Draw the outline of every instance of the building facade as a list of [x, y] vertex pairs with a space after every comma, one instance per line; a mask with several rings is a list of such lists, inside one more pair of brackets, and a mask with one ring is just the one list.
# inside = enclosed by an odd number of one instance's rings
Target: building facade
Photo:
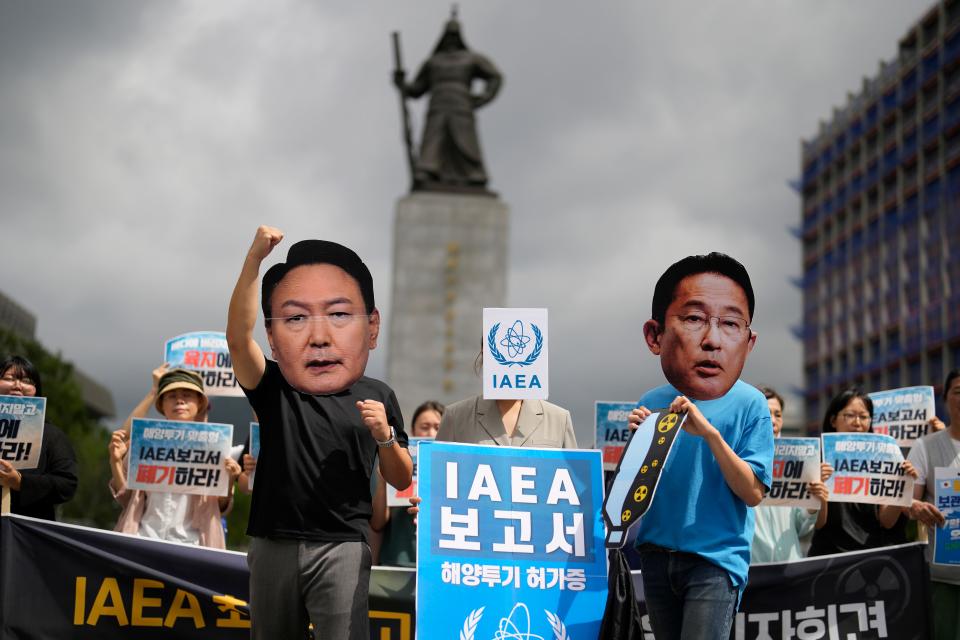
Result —
[[865, 78], [859, 91], [848, 95], [845, 107], [835, 109], [829, 121], [822, 121], [815, 137], [802, 143], [801, 226], [795, 231], [803, 244], [803, 322], [796, 332], [803, 343], [805, 417], [809, 428], [817, 430], [831, 397], [854, 384], [870, 391], [913, 385], [934, 385], [939, 393], [946, 372], [960, 365], [960, 0], [937, 2], [900, 40], [897, 58], [881, 63], [876, 77]]

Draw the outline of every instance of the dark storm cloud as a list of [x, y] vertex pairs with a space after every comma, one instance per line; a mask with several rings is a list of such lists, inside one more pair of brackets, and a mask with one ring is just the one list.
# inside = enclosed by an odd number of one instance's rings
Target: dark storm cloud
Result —
[[[291, 0], [274, 3], [5, 2], [0, 5], [0, 200], [5, 233], [28, 260], [8, 259], [1, 289], [38, 314], [40, 338], [112, 388], [121, 414], [133, 406], [145, 389], [165, 338], [190, 330], [222, 328], [235, 275], [257, 224], [268, 223], [284, 228], [289, 238], [326, 237], [355, 246], [373, 270], [382, 309], [389, 320], [393, 205], [408, 186], [396, 95], [391, 86], [390, 30], [402, 30], [406, 70], [413, 73], [438, 40], [450, 3], [322, 3]], [[800, 249], [785, 229], [799, 219], [799, 201], [785, 183], [798, 172], [800, 138], [814, 135], [818, 121], [896, 50], [896, 42], [927, 2], [771, 2], [591, 3], [557, 2], [461, 2], [465, 39], [471, 47], [490, 56], [507, 76], [501, 96], [478, 115], [494, 188], [511, 207], [510, 304], [550, 308], [552, 399], [572, 409], [582, 442], [588, 444], [593, 399], [629, 400], [660, 379], [658, 362], [644, 348], [639, 328], [648, 315], [653, 283], [666, 266], [682, 255], [722, 249], [744, 261], [755, 280], [759, 339], [746, 378], [787, 388], [801, 384], [799, 346], [787, 329], [800, 318], [799, 295], [786, 279], [799, 272]], [[380, 345], [370, 371], [382, 375], [387, 344]], [[418, 130], [424, 101], [411, 105]]]

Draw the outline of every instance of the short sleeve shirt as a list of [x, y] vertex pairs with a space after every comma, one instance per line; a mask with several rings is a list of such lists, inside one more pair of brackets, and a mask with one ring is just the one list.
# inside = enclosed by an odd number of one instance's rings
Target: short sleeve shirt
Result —
[[398, 444], [406, 449], [408, 442], [395, 394], [385, 383], [363, 376], [347, 390], [332, 395], [314, 395], [298, 391], [286, 382], [276, 362], [268, 360], [263, 377], [255, 389], [243, 389], [259, 419], [261, 448], [258, 460], [247, 533], [252, 536], [333, 542], [365, 540], [372, 511], [371, 476], [378, 449], [376, 442], [362, 421], [355, 403], [359, 400], [373, 399], [384, 403], [389, 424], [394, 427]]
[[[926, 438], [921, 438], [913, 443], [914, 444], [909, 453], [907, 458], [912, 464], [917, 472], [916, 485], [927, 485], [928, 460], [927, 443]], [[959, 456], [960, 454], [960, 440], [950, 438], [951, 443]]]
[[[705, 439], [680, 431], [661, 475], [652, 505], [641, 520], [637, 540], [671, 549], [694, 553], [727, 570], [735, 587], [742, 590], [746, 583], [754, 528], [754, 512], [729, 487]], [[772, 480], [773, 431], [766, 399], [759, 390], [739, 380], [724, 396], [713, 400], [694, 402], [704, 416], [720, 433], [723, 439], [740, 458], [746, 462], [763, 485], [769, 489]], [[645, 393], [639, 404], [653, 410], [666, 408], [681, 393], [669, 384]]]

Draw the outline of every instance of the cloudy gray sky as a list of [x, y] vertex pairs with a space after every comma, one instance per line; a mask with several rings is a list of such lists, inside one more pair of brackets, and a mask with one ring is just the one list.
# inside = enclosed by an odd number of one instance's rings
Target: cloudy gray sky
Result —
[[[310, 0], [170, 2], [1, 0], [0, 5], [0, 226], [6, 251], [0, 289], [39, 316], [38, 338], [111, 388], [122, 415], [143, 395], [165, 339], [186, 331], [223, 328], [231, 288], [257, 224], [281, 227], [290, 239], [326, 237], [356, 247], [374, 273], [381, 310], [390, 318], [391, 230], [394, 203], [408, 185], [395, 91], [390, 84], [390, 31], [402, 31], [408, 68], [418, 65], [433, 47], [449, 11], [449, 2], [318, 2]], [[740, 258], [752, 273], [758, 302], [754, 326], [761, 336], [744, 378], [788, 389], [801, 385], [800, 347], [788, 331], [800, 315], [799, 293], [787, 280], [800, 272], [800, 246], [786, 230], [799, 220], [799, 201], [786, 182], [798, 174], [800, 138], [814, 135], [818, 121], [896, 51], [896, 42], [931, 3], [911, 0], [611, 2], [460, 0], [467, 45], [490, 56], [507, 76], [500, 98], [480, 113], [481, 136], [494, 187], [511, 207], [509, 301], [512, 306], [546, 306], [550, 312], [551, 399], [571, 409], [582, 441], [589, 441], [594, 399], [630, 400], [661, 380], [658, 363], [644, 348], [640, 330], [657, 276], [679, 256], [719, 249]], [[374, 376], [385, 373], [385, 342], [368, 369]]]

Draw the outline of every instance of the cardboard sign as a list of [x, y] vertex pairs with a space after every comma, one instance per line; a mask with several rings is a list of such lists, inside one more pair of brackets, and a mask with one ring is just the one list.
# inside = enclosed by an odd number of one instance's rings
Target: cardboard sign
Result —
[[488, 399], [548, 399], [548, 387], [547, 309], [536, 309], [484, 308], [483, 313], [483, 398]]
[[935, 416], [935, 396], [933, 386], [916, 386], [872, 393], [868, 394], [873, 404], [873, 412], [872, 431], [879, 434], [888, 435], [894, 438], [900, 447], [910, 448], [916, 440], [928, 434], [930, 430], [929, 420]]
[[820, 481], [820, 440], [816, 438], [792, 438], [782, 437], [774, 439], [774, 456], [771, 488], [760, 504], [767, 506], [801, 507], [815, 509], [820, 507], [820, 501], [809, 493], [808, 486], [810, 482]]
[[232, 446], [233, 425], [224, 424], [142, 419], [134, 419], [131, 426], [130, 445], [128, 456], [127, 484], [130, 489], [201, 495], [227, 496], [230, 480], [224, 464]]
[[834, 467], [834, 473], [826, 483], [831, 501], [908, 506], [912, 503], [914, 479], [904, 471], [902, 453], [896, 441], [890, 436], [871, 433], [825, 433], [821, 435], [823, 446], [823, 460]]
[[627, 538], [627, 533], [640, 519], [653, 502], [660, 475], [687, 414], [683, 413], [669, 413], [666, 408], [653, 412], [634, 432], [627, 445], [616, 471], [607, 496], [603, 504], [603, 516], [607, 525], [606, 547], [611, 548], [622, 548]]
[[164, 352], [164, 361], [172, 368], [180, 367], [197, 371], [203, 379], [206, 394], [210, 396], [225, 396], [240, 397], [244, 395], [236, 379], [232, 369], [232, 363], [224, 332], [203, 331], [184, 334], [166, 341]]
[[604, 470], [615, 470], [619, 463], [627, 443], [631, 435], [628, 419], [631, 411], [636, 407], [636, 402], [608, 402], [596, 401], [595, 406], [595, 437], [594, 448], [602, 450]]
[[9, 396], [0, 396], [0, 458], [16, 469], [32, 469], [38, 466], [42, 444], [46, 399], [41, 397]]
[[603, 544], [603, 529], [598, 507], [602, 498], [601, 456], [598, 451], [517, 448], [430, 442], [420, 443], [420, 492], [424, 499], [418, 516], [417, 545], [417, 636], [420, 640], [460, 638], [597, 638], [607, 592], [607, 564]]

